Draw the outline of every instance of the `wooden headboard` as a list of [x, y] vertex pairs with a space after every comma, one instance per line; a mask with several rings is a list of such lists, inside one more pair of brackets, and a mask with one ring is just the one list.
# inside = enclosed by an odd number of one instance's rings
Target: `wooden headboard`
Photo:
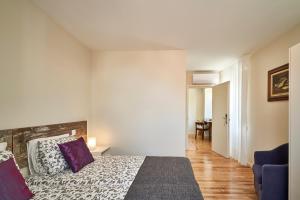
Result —
[[72, 134], [72, 131], [76, 131], [76, 137], [83, 137], [86, 141], [87, 137], [87, 121], [81, 121], [77, 122], [47, 125], [41, 126], [22, 128], [4, 130], [0, 130], [0, 142], [8, 142], [8, 149], [12, 151], [20, 168], [28, 167], [27, 148], [27, 142], [33, 139], [55, 136], [65, 134], [67, 133]]

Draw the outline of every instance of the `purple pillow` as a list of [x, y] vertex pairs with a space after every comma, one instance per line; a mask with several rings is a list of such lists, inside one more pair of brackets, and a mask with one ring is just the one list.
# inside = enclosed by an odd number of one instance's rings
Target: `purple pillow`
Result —
[[94, 159], [83, 138], [82, 137], [77, 140], [61, 144], [58, 144], [63, 156], [73, 172], [75, 173], [77, 172], [85, 166], [90, 163], [94, 161]]
[[0, 164], [0, 199], [3, 200], [27, 200], [31, 199], [34, 195], [33, 194], [29, 189], [25, 182], [25, 180], [18, 169], [17, 168], [13, 158], [11, 158], [1, 163]]

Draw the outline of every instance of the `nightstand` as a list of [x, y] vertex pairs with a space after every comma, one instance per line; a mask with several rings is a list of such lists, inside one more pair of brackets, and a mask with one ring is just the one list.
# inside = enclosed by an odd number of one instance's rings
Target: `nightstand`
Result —
[[98, 146], [94, 148], [91, 150], [90, 149], [91, 153], [100, 153], [102, 155], [108, 150], [110, 149], [110, 145], [100, 145], [102, 146]]

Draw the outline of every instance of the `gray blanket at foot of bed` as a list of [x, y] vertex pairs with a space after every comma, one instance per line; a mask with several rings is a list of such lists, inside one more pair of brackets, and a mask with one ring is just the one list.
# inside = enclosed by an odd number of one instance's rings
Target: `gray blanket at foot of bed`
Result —
[[195, 179], [190, 162], [187, 158], [171, 157], [146, 157], [146, 158], [128, 191], [126, 195], [125, 200], [203, 200], [203, 198], [198, 185]]

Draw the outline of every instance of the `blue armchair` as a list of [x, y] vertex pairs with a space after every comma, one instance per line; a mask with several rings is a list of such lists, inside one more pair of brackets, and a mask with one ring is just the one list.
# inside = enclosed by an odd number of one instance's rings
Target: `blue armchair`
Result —
[[256, 151], [254, 154], [254, 158], [255, 162], [253, 166], [254, 180], [255, 189], [258, 196], [260, 200], [288, 200], [288, 144], [284, 144], [274, 149], [269, 151]]

